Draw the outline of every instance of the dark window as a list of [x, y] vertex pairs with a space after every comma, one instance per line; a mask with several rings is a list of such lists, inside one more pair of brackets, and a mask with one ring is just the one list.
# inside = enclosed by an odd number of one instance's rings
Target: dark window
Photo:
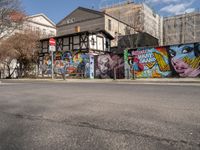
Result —
[[94, 47], [95, 43], [93, 36], [91, 40], [91, 45], [93, 45]]
[[108, 30], [111, 31], [111, 21], [112, 20], [108, 19]]

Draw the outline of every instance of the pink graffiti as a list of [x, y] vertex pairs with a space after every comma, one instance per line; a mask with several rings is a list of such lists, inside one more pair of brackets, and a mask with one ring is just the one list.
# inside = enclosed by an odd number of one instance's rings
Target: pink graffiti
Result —
[[184, 60], [178, 59], [178, 60], [173, 58], [171, 62], [172, 62], [172, 65], [177, 73], [179, 73], [180, 77], [197, 77], [200, 73], [200, 67], [196, 68], [189, 67], [191, 66], [189, 65], [183, 61]]

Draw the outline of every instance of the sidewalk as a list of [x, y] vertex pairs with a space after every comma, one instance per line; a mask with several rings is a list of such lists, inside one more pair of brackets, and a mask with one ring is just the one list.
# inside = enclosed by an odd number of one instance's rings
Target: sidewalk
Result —
[[139, 78], [137, 79], [119, 79], [115, 80], [111, 79], [68, 79], [64, 80], [60, 79], [53, 79], [55, 80], [48, 79], [51, 81], [55, 81], [72, 82], [91, 82], [102, 83], [111, 82], [115, 83], [116, 82], [133, 83], [140, 83], [144, 82], [149, 83], [199, 83], [200, 85], [200, 78]]
[[[200, 85], [200, 78], [137, 78], [139, 79], [132, 80], [131, 81], [132, 83], [132, 81], [137, 82], [146, 82], [161, 83], [199, 83]], [[131, 80], [124, 79], [125, 80], [119, 80], [122, 81], [127, 82]]]
[[[53, 82], [74, 83], [78, 82], [76, 83], [181, 83], [191, 83], [200, 84], [200, 78], [151, 78], [145, 79], [147, 78], [134, 79], [136, 80], [128, 79], [119, 79], [115, 80], [111, 79], [65, 79], [67, 80], [59, 79], [53, 79], [53, 80], [49, 78], [50, 79], [30, 79], [26, 78], [28, 79], [2, 79], [2, 83], [15, 81], [30, 82]], [[1, 84], [1, 80], [0, 82]]]

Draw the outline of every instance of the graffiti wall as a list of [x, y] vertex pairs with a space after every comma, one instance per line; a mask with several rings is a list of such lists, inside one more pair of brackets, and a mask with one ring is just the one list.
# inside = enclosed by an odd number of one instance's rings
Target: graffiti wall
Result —
[[199, 77], [200, 75], [200, 44], [196, 43], [194, 44], [187, 44], [168, 46], [163, 47], [147, 48], [140, 48], [133, 50], [125, 51], [124, 54], [124, 58], [128, 65], [125, 65], [125, 71], [129, 69], [131, 74], [137, 78], [155, 78], [176, 77]]
[[116, 73], [116, 78], [119, 79], [125, 78], [124, 77], [124, 61], [123, 56], [112, 54], [103, 54], [105, 55], [100, 55], [95, 57], [95, 78], [105, 79], [114, 78], [114, 69]]
[[196, 44], [190, 44], [170, 46], [168, 51], [169, 53], [172, 70], [174, 76], [185, 77], [199, 77], [200, 75], [200, 44], [198, 43], [194, 43]]
[[[54, 52], [53, 60], [54, 66], [54, 72], [57, 74], [64, 74], [62, 73], [69, 74], [80, 75], [81, 77], [81, 74], [84, 74], [85, 77], [90, 77], [90, 58], [89, 54], [81, 53], [82, 52], [73, 53], [68, 51], [64, 52], [56, 51], [58, 52]], [[43, 67], [42, 65], [43, 73], [46, 74], [51, 74], [51, 55], [46, 55], [44, 58]]]
[[151, 77], [154, 78], [169, 77], [171, 74], [168, 56], [167, 51], [165, 47], [156, 47], [158, 48], [153, 48], [137, 49], [137, 51], [131, 51], [131, 56], [133, 56], [128, 58], [132, 58], [129, 61], [130, 65], [132, 66], [131, 71], [133, 74], [135, 71], [135, 76], [139, 78], [147, 78]]

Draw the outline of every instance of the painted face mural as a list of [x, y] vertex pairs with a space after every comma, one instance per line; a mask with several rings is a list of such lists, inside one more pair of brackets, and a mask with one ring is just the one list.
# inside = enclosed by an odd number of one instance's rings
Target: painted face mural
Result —
[[149, 78], [151, 77], [156, 78], [167, 77], [171, 75], [170, 67], [169, 64], [168, 59], [168, 55], [165, 47], [158, 47], [156, 48], [150, 48], [142, 49], [138, 49], [135, 51], [131, 51], [131, 57], [129, 57], [129, 63], [131, 66], [132, 73], [135, 74], [136, 77], [141, 78]]
[[110, 72], [111, 68], [110, 64], [111, 60], [110, 55], [101, 55], [97, 57], [99, 58], [97, 60], [98, 64], [98, 67], [97, 65], [98, 69], [96, 71], [96, 76], [100, 77], [101, 78], [110, 78]]
[[116, 77], [119, 78], [123, 78], [124, 76], [124, 60], [122, 56], [115, 55], [111, 55], [108, 54], [104, 55], [99, 55], [97, 58], [97, 65], [95, 69], [96, 69], [96, 77], [99, 78], [105, 79], [106, 78], [113, 78], [114, 76], [114, 67], [116, 70]]
[[188, 45], [184, 45], [170, 46], [169, 49], [169, 54], [171, 59], [171, 63], [176, 74], [177, 74], [181, 77], [196, 77], [200, 75], [200, 57], [199, 53], [200, 49], [199, 48], [199, 44], [186, 44]]

